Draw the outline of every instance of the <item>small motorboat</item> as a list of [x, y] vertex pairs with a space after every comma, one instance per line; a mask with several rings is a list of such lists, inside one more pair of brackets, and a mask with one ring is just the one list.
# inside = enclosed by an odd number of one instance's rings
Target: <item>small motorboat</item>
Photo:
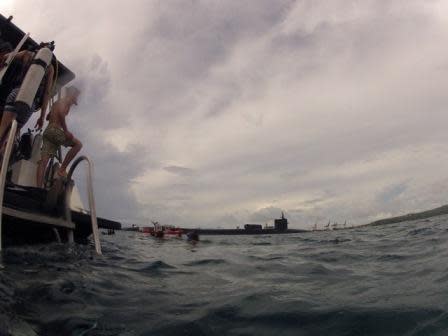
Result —
[[151, 221], [155, 228], [142, 228], [147, 230], [142, 230], [142, 232], [144, 232], [148, 233], [152, 236], [157, 238], [170, 237], [181, 237], [183, 233], [182, 229], [171, 226], [165, 225], [161, 225], [156, 221]]
[[154, 224], [154, 229], [148, 228], [148, 230], [142, 231], [148, 233], [152, 236], [156, 238], [163, 238], [164, 236], [164, 231], [162, 226], [156, 221], [152, 221], [153, 226]]

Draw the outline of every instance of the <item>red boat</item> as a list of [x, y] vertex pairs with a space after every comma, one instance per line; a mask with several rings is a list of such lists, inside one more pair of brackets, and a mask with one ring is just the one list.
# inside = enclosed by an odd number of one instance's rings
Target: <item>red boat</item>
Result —
[[145, 233], [150, 233], [154, 232], [154, 228], [152, 227], [140, 227], [139, 230], [140, 232]]
[[179, 237], [181, 237], [183, 232], [182, 229], [178, 228], [168, 228], [163, 230], [164, 234], [169, 235], [173, 235]]
[[163, 238], [164, 236], [164, 231], [154, 231], [150, 233], [151, 235], [152, 236], [153, 236], [157, 238]]
[[154, 226], [154, 228], [145, 227], [142, 231], [148, 233], [157, 238], [162, 238], [165, 236], [172, 236], [181, 237], [183, 232], [180, 228], [176, 228], [172, 226], [163, 226], [161, 225], [157, 222], [152, 222]]

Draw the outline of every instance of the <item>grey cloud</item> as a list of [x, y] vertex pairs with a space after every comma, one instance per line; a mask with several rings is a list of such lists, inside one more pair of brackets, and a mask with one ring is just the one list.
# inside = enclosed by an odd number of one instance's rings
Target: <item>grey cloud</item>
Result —
[[386, 203], [392, 202], [393, 201], [398, 197], [405, 192], [407, 188], [408, 188], [407, 183], [398, 183], [400, 184], [396, 184], [389, 186], [382, 191], [377, 197], [381, 204]]
[[[98, 212], [100, 216], [115, 218], [120, 220], [144, 223], [146, 220], [141, 214], [139, 203], [137, 199], [128, 187], [134, 183], [133, 181], [141, 172], [141, 167], [150, 166], [151, 162], [148, 160], [148, 156], [144, 155], [145, 151], [142, 147], [135, 146], [123, 153], [117, 153], [106, 145], [102, 145], [90, 140], [87, 136], [82, 140], [89, 145], [87, 154], [94, 159], [94, 181]], [[78, 183], [83, 196], [85, 197], [85, 187], [82, 169], [80, 169]], [[85, 205], [87, 200], [84, 199]]]
[[308, 227], [317, 221], [320, 226], [329, 220], [362, 224], [372, 219], [436, 205], [448, 195], [437, 187], [447, 181], [443, 167], [448, 164], [446, 123], [448, 99], [444, 88], [448, 85], [446, 62], [448, 54], [443, 46], [448, 34], [448, 29], [437, 3], [414, 0], [389, 2], [267, 1], [178, 1], [80, 2], [68, 11], [67, 4], [56, 0], [36, 3], [41, 12], [39, 16], [22, 0], [14, 4], [17, 23], [39, 39], [56, 39], [58, 57], [78, 74], [78, 81], [84, 90], [80, 103], [68, 120], [69, 127], [84, 143], [84, 151], [95, 158], [99, 209], [103, 215], [144, 220], [154, 218], [171, 223], [196, 226], [239, 225], [252, 220], [267, 221], [279, 216], [279, 209], [285, 209], [292, 225]]
[[[276, 218], [280, 218], [282, 213], [284, 210], [280, 208], [269, 206], [271, 207], [267, 207], [260, 209], [251, 215], [249, 218], [250, 221], [256, 223], [261, 223], [272, 222], [272, 220]], [[288, 216], [287, 212], [285, 215]]]
[[326, 199], [320, 198], [314, 198], [316, 199], [312, 199], [301, 202], [302, 205], [314, 205], [322, 202]]
[[108, 64], [103, 58], [95, 54], [91, 58], [88, 64], [86, 64], [83, 72], [78, 72], [80, 89], [83, 91], [82, 100], [86, 106], [100, 105], [107, 97], [111, 89], [111, 75]]
[[185, 167], [179, 166], [165, 166], [167, 167], [163, 167], [163, 169], [173, 174], [179, 175], [182, 176], [190, 176], [194, 175], [195, 171], [193, 169]]

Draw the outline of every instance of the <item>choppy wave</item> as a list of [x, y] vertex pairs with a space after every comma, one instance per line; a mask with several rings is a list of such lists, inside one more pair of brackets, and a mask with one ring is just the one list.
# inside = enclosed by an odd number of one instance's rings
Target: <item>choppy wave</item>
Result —
[[0, 335], [29, 336], [78, 335], [339, 335], [448, 335], [447, 295], [448, 289], [448, 216], [442, 216], [430, 220], [356, 229], [263, 237], [239, 236], [207, 237], [196, 245], [178, 239], [157, 241], [137, 233], [119, 232], [114, 236], [102, 236], [104, 257], [96, 257], [91, 246], [71, 246], [55, 244], [43, 246], [10, 248], [3, 252], [3, 268], [0, 273]]

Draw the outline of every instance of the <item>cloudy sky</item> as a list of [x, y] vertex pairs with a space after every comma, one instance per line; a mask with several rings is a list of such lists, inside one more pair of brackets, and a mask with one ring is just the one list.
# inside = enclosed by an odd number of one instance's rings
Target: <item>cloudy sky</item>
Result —
[[284, 210], [293, 228], [305, 228], [332, 221], [362, 224], [378, 218], [431, 208], [448, 202], [448, 2], [433, 0], [374, 1], [280, 0], [221, 1], [203, 0], [98, 0], [94, 1], [24, 0], [0, 0], [0, 11], [4, 16], [14, 15], [14, 22], [37, 40], [55, 40], [57, 57], [77, 74], [77, 82], [83, 90], [82, 100], [67, 122], [84, 143], [83, 151], [94, 158], [96, 194], [100, 215], [142, 224], [152, 220], [180, 225], [210, 227], [233, 227], [249, 222], [263, 223], [276, 217]]

